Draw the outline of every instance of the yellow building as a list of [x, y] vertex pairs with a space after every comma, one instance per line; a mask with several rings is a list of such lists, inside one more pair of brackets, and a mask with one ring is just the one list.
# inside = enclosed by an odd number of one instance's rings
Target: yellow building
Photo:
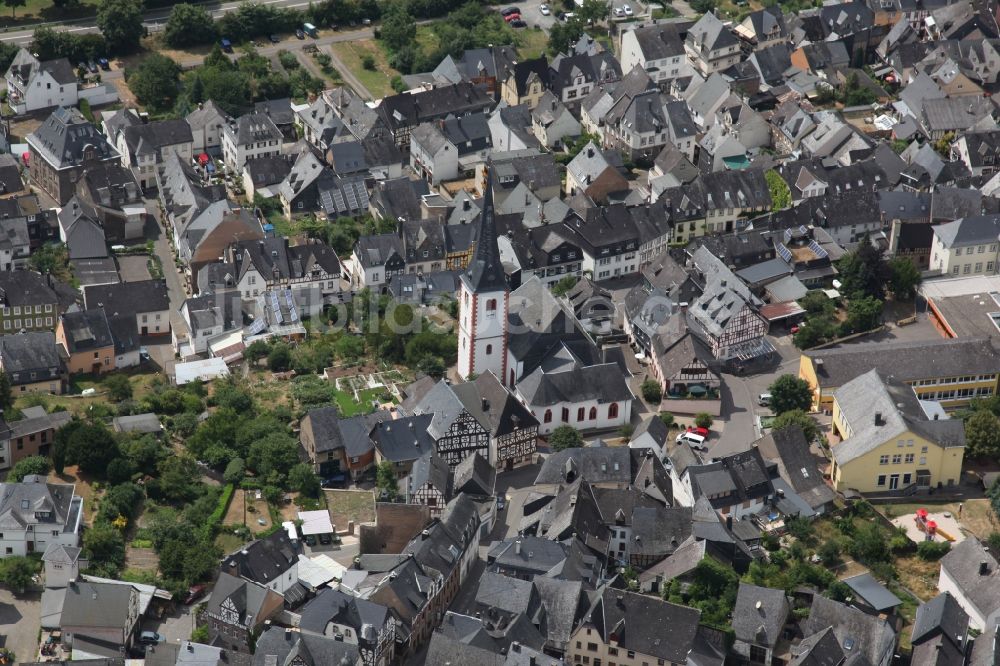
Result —
[[837, 491], [855, 490], [862, 493], [876, 493], [901, 491], [912, 486], [923, 488], [955, 485], [960, 481], [965, 442], [963, 421], [949, 418], [940, 404], [918, 400], [912, 388], [907, 384], [889, 379], [875, 370], [871, 370], [844, 384], [836, 391], [833, 401], [833, 431], [844, 440], [832, 447], [834, 464], [830, 475]]
[[1000, 373], [1000, 354], [989, 338], [957, 338], [908, 342], [852, 345], [840, 348], [802, 352], [798, 376], [808, 382], [813, 390], [813, 402], [815, 409], [832, 410], [834, 395], [838, 389], [871, 369], [876, 369], [885, 376], [909, 385], [921, 400], [938, 401], [949, 411], [967, 406], [973, 397], [986, 397], [995, 394]]

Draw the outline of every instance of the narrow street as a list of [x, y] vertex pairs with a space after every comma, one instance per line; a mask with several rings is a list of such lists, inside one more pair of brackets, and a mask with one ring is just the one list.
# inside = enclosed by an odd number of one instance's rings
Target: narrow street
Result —
[[[172, 329], [183, 325], [179, 309], [188, 296], [176, 267], [171, 247], [160, 221], [160, 211], [158, 203], [155, 199], [146, 199], [145, 203], [150, 216], [147, 220], [145, 237], [154, 241], [154, 252], [161, 262], [170, 302], [170, 316]], [[159, 339], [156, 344], [147, 346], [147, 350], [153, 360], [169, 375], [174, 362], [174, 354], [170, 339], [165, 341]]]

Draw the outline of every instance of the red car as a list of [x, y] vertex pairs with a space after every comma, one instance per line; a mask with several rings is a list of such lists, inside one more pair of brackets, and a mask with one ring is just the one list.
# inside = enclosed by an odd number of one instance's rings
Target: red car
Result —
[[189, 588], [188, 594], [184, 602], [185, 605], [189, 605], [193, 603], [203, 596], [207, 589], [207, 586], [203, 584], [198, 584]]
[[688, 427], [687, 432], [691, 432], [699, 435], [706, 438], [710, 437], [710, 432], [707, 428], [695, 426], [690, 426], [692, 427]]
[[519, 13], [512, 13], [514, 14], [509, 14], [505, 16], [504, 15], [504, 20], [508, 23], [510, 23], [515, 20], [520, 20], [521, 16]]

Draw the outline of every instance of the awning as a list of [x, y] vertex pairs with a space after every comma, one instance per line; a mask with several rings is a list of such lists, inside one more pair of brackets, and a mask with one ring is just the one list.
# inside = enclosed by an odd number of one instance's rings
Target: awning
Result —
[[334, 534], [334, 529], [328, 512], [324, 510], [316, 510], [314, 511], [302, 511], [298, 512], [298, 517], [302, 522], [300, 529], [303, 535]]

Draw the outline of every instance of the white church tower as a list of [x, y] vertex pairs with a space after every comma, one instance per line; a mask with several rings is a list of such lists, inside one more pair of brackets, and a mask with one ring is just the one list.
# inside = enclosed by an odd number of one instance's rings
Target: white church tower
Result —
[[467, 270], [461, 274], [461, 283], [459, 309], [458, 374], [464, 379], [490, 371], [503, 383], [506, 375], [509, 289], [500, 259], [494, 215], [492, 176], [487, 166], [485, 195], [480, 221], [480, 229], [474, 255]]

